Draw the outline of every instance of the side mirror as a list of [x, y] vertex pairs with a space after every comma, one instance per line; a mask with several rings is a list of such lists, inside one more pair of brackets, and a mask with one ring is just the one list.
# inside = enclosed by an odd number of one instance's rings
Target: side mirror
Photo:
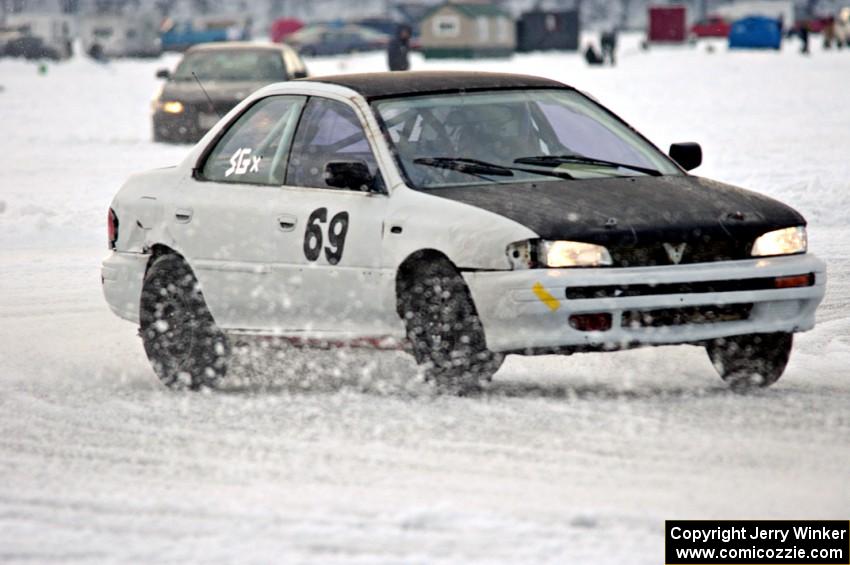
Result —
[[171, 75], [170, 76], [170, 71], [167, 69], [159, 69], [156, 73], [156, 78], [163, 79], [169, 79]]
[[305, 68], [301, 70], [296, 70], [292, 75], [293, 80], [294, 79], [308, 78], [308, 73]]
[[365, 162], [360, 160], [353, 160], [351, 161], [332, 161], [327, 163], [325, 167], [324, 176], [326, 184], [332, 187], [366, 192], [371, 191], [374, 182], [374, 178]]
[[670, 157], [684, 169], [688, 171], [692, 170], [700, 166], [702, 162], [702, 149], [698, 143], [688, 142], [683, 143], [676, 143], [671, 145], [669, 153]]

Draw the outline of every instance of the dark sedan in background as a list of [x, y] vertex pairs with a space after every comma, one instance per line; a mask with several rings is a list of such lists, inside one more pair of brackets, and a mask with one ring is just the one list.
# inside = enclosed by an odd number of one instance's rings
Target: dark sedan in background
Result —
[[254, 91], [268, 84], [309, 76], [300, 55], [288, 45], [278, 44], [257, 44], [237, 42], [205, 44], [190, 48], [185, 54], [173, 73], [167, 70], [160, 70], [156, 75], [167, 80], [153, 104], [153, 139], [158, 142], [196, 142], [226, 113]]
[[297, 49], [303, 56], [316, 56], [335, 55], [382, 50], [386, 49], [391, 39], [390, 35], [361, 25], [349, 24], [341, 26], [329, 24], [311, 24], [287, 36], [287, 43]]

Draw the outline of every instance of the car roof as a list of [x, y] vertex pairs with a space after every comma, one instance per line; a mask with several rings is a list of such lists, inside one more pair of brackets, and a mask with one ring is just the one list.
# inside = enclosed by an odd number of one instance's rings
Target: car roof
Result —
[[195, 45], [187, 49], [187, 53], [192, 52], [222, 50], [266, 50], [279, 51], [283, 49], [283, 45], [269, 42], [224, 41], [222, 42], [210, 42]]
[[539, 88], [568, 89], [573, 88], [560, 82], [540, 77], [506, 73], [471, 72], [461, 71], [401, 71], [336, 75], [312, 77], [308, 79], [300, 79], [293, 82], [307, 81], [338, 85], [355, 91], [368, 100], [383, 98], [439, 93], [464, 92], [487, 90]]

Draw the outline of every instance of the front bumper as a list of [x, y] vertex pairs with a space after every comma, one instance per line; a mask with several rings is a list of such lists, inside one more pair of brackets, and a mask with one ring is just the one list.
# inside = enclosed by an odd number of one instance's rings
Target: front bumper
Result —
[[[816, 309], [824, 296], [826, 280], [826, 264], [812, 254], [747, 260], [668, 266], [625, 268], [553, 269], [488, 272], [465, 272], [464, 276], [484, 327], [488, 348], [500, 352], [542, 352], [573, 348], [624, 348], [642, 344], [651, 345], [678, 344], [751, 333], [794, 332], [806, 331], [814, 326]], [[596, 298], [567, 299], [567, 288], [604, 286], [669, 285], [717, 281], [740, 281], [807, 274], [814, 274], [814, 284], [807, 287], [757, 290], [734, 290], [726, 292], [691, 292]], [[634, 323], [634, 313], [668, 310], [674, 311], [725, 305], [746, 305], [749, 309], [745, 318], [723, 321], [675, 322], [670, 325], [650, 326]], [[570, 314], [601, 313], [611, 315], [612, 325], [608, 331], [579, 331], [568, 323]]]
[[137, 323], [139, 322], [139, 316], [141, 293], [145, 274], [150, 254], [113, 252], [102, 262], [102, 285], [105, 298], [111, 310], [119, 317]]

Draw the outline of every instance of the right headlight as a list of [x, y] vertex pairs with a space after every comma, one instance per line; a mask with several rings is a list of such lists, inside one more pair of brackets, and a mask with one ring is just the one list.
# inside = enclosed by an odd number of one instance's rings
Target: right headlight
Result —
[[171, 114], [179, 114], [183, 112], [184, 106], [182, 102], [178, 101], [166, 101], [161, 104], [161, 107], [164, 112]]
[[751, 255], [756, 257], [786, 255], [804, 253], [807, 251], [807, 235], [805, 226], [794, 227], [771, 231], [764, 234], [756, 239], [752, 248]]
[[599, 245], [575, 241], [559, 240], [530, 240], [514, 243], [507, 248], [508, 257], [514, 269], [546, 268], [602, 267], [614, 265], [608, 249]]

